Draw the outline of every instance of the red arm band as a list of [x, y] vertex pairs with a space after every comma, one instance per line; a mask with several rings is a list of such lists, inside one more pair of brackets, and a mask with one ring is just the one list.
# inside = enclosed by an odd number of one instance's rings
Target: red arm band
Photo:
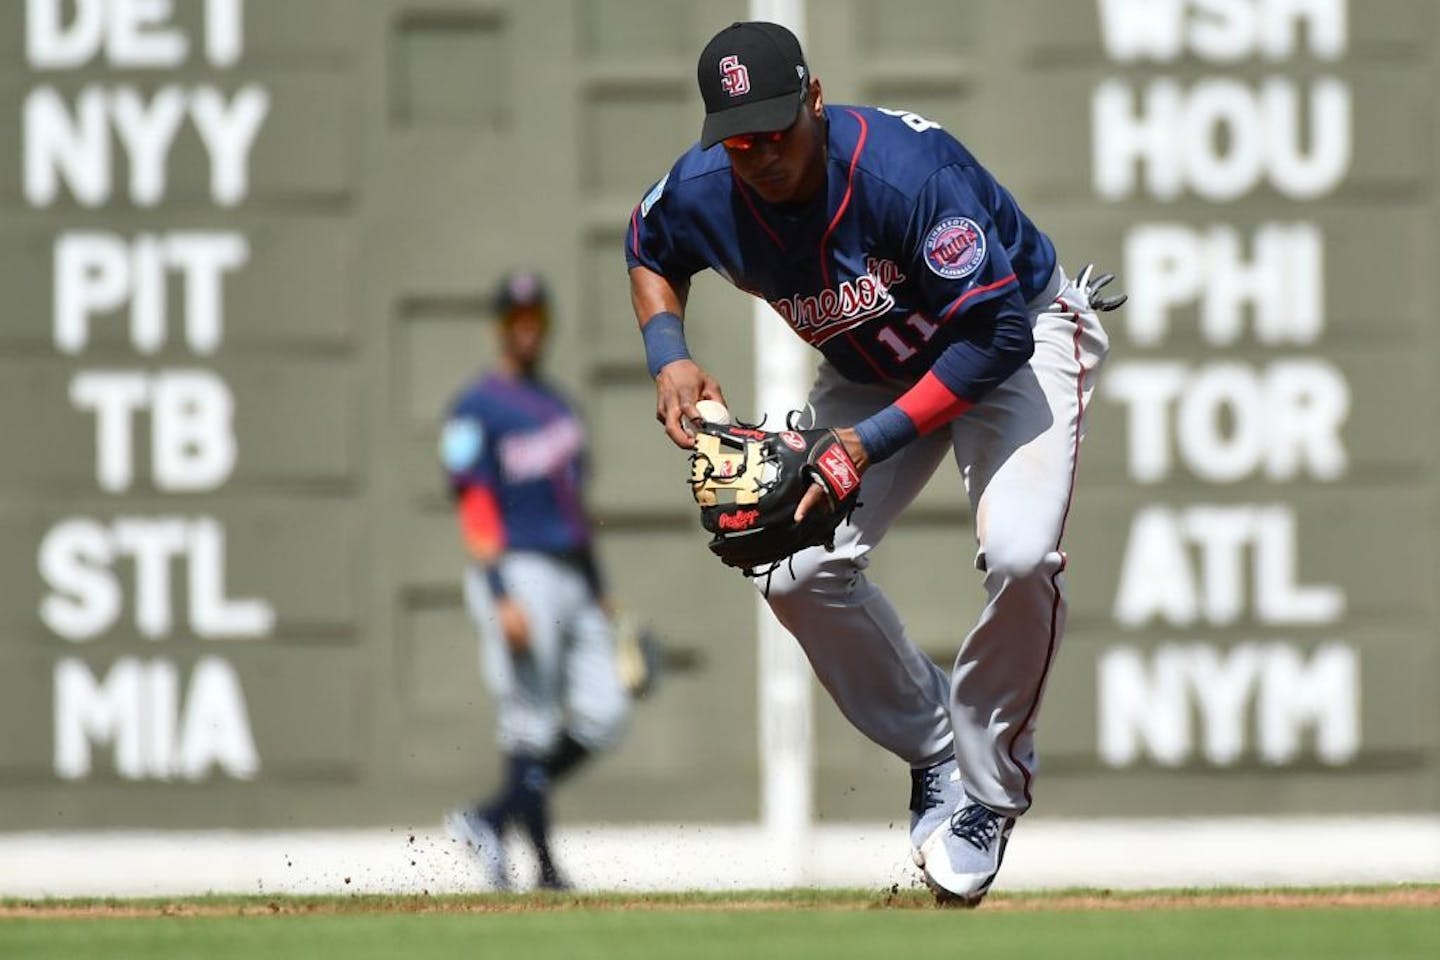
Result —
[[457, 504], [457, 517], [465, 544], [473, 555], [484, 563], [493, 564], [505, 548], [505, 535], [502, 517], [497, 500], [491, 490], [482, 486], [469, 486], [464, 489]]
[[905, 412], [915, 424], [919, 434], [924, 435], [959, 416], [973, 406], [971, 402], [957, 396], [932, 372], [927, 372], [922, 378], [896, 401], [895, 405]]

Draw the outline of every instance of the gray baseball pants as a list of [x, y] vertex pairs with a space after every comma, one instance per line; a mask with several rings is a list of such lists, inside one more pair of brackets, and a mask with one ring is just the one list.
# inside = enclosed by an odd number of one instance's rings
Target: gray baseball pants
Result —
[[474, 565], [467, 569], [463, 585], [467, 606], [480, 635], [480, 668], [497, 706], [497, 742], [506, 753], [543, 757], [552, 751], [565, 731], [590, 751], [604, 750], [619, 741], [628, 716], [629, 702], [617, 669], [613, 628], [581, 572], [572, 565], [544, 553], [510, 552], [502, 558], [501, 571], [508, 593], [522, 606], [530, 626], [529, 650], [519, 655], [512, 654], [499, 628], [484, 574]]
[[[1029, 304], [1036, 348], [1031, 360], [972, 410], [864, 473], [858, 509], [837, 534], [834, 552], [811, 547], [774, 572], [767, 597], [774, 614], [800, 642], [819, 680], [851, 723], [874, 741], [918, 768], [956, 754], [966, 795], [1000, 813], [1016, 817], [1028, 810], [1037, 761], [1033, 738], [1041, 697], [1065, 627], [1063, 531], [1073, 495], [1079, 447], [1096, 374], [1108, 350], [1108, 339], [1085, 295], [1058, 267], [1048, 290]], [[868, 555], [932, 476], [948, 450], [953, 454], [969, 498], [979, 548], [974, 565], [982, 572], [988, 603], [963, 641], [949, 676], [912, 642], [884, 592], [865, 575]], [[855, 384], [823, 363], [810, 396], [816, 426], [849, 426], [890, 404], [906, 389], [902, 384]], [[944, 602], [947, 580], [958, 575], [959, 566], [913, 572], [935, 586], [936, 602]]]

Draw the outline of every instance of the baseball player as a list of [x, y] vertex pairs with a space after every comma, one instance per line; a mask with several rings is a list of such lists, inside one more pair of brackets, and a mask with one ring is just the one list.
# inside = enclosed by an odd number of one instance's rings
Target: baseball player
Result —
[[489, 800], [446, 815], [447, 830], [476, 851], [494, 887], [508, 889], [512, 882], [503, 851], [502, 836], [511, 822], [523, 826], [540, 864], [539, 887], [553, 889], [567, 887], [550, 851], [548, 799], [551, 787], [589, 756], [616, 743], [629, 709], [615, 659], [615, 640], [591, 543], [591, 528], [581, 496], [585, 469], [584, 428], [567, 401], [538, 375], [549, 322], [547, 290], [536, 273], [516, 272], [503, 279], [494, 302], [499, 324], [499, 368], [468, 383], [454, 402], [442, 432], [441, 451], [469, 561], [464, 578], [465, 601], [481, 637], [481, 668], [498, 707], [498, 741], [506, 757], [504, 784]]
[[[912, 854], [939, 899], [976, 905], [997, 875], [1013, 823], [1031, 807], [1036, 717], [1065, 622], [1062, 536], [1070, 507], [1085, 410], [1108, 345], [1096, 312], [1120, 306], [1097, 292], [1110, 278], [1070, 280], [1049, 239], [967, 149], [935, 122], [904, 111], [826, 104], [794, 35], [776, 23], [744, 22], [723, 29], [705, 46], [696, 69], [706, 111], [701, 137], [646, 194], [631, 216], [625, 246], [632, 298], [657, 392], [657, 418], [676, 445], [691, 449], [697, 399], [724, 400], [721, 386], [688, 354], [682, 321], [691, 276], [706, 267], [770, 304], [795, 333], [824, 355], [808, 400], [815, 427], [833, 427], [861, 480], [860, 505], [836, 533], [833, 551], [811, 546], [770, 572], [767, 600], [780, 621], [794, 634], [838, 707], [859, 730], [912, 765]], [[881, 589], [866, 577], [867, 557], [948, 454], [956, 459], [972, 508], [988, 605], [961, 645], [950, 677], [915, 646]], [[796, 519], [827, 504], [818, 485], [799, 502]]]

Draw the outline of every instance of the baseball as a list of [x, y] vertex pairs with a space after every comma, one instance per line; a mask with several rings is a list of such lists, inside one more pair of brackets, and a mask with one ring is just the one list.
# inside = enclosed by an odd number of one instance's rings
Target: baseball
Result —
[[701, 399], [696, 402], [695, 406], [702, 419], [707, 422], [723, 425], [729, 425], [732, 421], [731, 414], [725, 405], [717, 401], [709, 399]]

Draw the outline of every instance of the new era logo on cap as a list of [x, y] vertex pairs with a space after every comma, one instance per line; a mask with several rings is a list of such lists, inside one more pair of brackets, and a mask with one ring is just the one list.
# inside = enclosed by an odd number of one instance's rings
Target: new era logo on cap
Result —
[[697, 67], [697, 79], [707, 112], [701, 135], [702, 146], [708, 148], [731, 135], [782, 131], [795, 122], [807, 85], [808, 72], [801, 47], [793, 33], [778, 24], [763, 22], [737, 22], [716, 34], [701, 53]]

